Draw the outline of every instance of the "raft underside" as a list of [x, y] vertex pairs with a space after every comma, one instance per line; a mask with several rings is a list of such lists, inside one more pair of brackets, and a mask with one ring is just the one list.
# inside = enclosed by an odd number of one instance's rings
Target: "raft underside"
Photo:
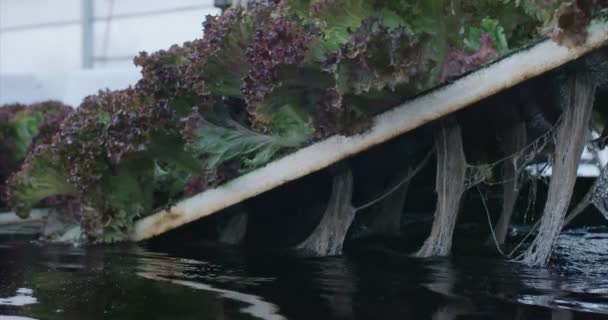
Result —
[[371, 129], [364, 133], [352, 136], [333, 136], [297, 151], [213, 189], [208, 190], [181, 201], [167, 210], [160, 211], [137, 221], [131, 239], [137, 241], [148, 239], [212, 214], [289, 182], [325, 168], [352, 155], [359, 153], [439, 118], [464, 108], [501, 91], [572, 61], [587, 53], [604, 46], [608, 43], [608, 23], [603, 22], [590, 25], [586, 44], [573, 48], [563, 47], [548, 39], [534, 46], [511, 55], [495, 63], [463, 77], [453, 83], [437, 89], [403, 104], [375, 117]]

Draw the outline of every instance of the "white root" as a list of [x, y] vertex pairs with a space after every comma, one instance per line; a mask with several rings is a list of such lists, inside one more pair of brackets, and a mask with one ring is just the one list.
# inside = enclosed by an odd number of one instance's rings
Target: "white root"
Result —
[[577, 170], [585, 144], [585, 140], [592, 111], [596, 87], [587, 71], [581, 71], [569, 76], [563, 84], [563, 90], [560, 97], [563, 103], [563, 115], [556, 134], [556, 143], [553, 158], [552, 175], [548, 192], [548, 196], [542, 216], [538, 233], [531, 245], [517, 260], [525, 264], [533, 266], [543, 266], [547, 264], [558, 238], [573, 192], [577, 176]]
[[342, 253], [343, 244], [349, 228], [354, 220], [355, 210], [352, 205], [353, 180], [353, 176], [351, 168], [347, 166], [338, 166], [333, 169], [335, 169], [332, 183], [332, 190], [328, 204], [320, 222], [310, 236], [296, 247], [303, 252], [313, 256], [329, 256], [338, 255]]
[[[506, 180], [503, 186], [503, 196], [502, 211], [499, 219], [495, 227], [496, 239], [499, 245], [503, 245], [505, 241], [517, 199], [519, 195], [519, 173], [516, 162], [517, 156], [508, 161], [503, 162], [502, 174]], [[525, 122], [522, 121], [517, 123], [514, 127], [507, 131], [505, 135], [504, 148], [504, 152], [508, 155], [517, 153], [525, 148], [527, 138]]]
[[608, 206], [606, 202], [608, 201], [608, 166], [604, 166], [601, 170], [600, 175], [594, 182], [586, 194], [570, 212], [565, 219], [562, 228], [569, 224], [587, 208], [590, 204], [594, 204], [606, 219], [608, 219]]
[[434, 215], [434, 219], [430, 235], [425, 241], [423, 245], [415, 255], [419, 257], [446, 256], [450, 254], [452, 243], [452, 237], [460, 206], [460, 202], [465, 189], [465, 184], [467, 164], [464, 153], [460, 128], [457, 122], [452, 117], [442, 121], [440, 131], [436, 138], [436, 147], [437, 167], [436, 178], [437, 206]]
[[220, 229], [218, 238], [218, 242], [231, 245], [237, 245], [243, 243], [247, 231], [248, 217], [248, 212], [242, 206], [237, 206], [233, 211], [235, 212], [230, 212], [231, 215], [226, 222]]

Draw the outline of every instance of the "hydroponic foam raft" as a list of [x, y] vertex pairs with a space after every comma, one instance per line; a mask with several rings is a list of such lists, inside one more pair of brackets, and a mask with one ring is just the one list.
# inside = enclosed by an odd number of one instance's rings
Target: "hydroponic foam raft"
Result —
[[549, 40], [544, 41], [530, 48], [523, 50], [459, 79], [453, 83], [407, 102], [391, 110], [374, 117], [372, 127], [364, 133], [351, 136], [336, 135], [306, 147], [213, 189], [207, 190], [136, 222], [132, 240], [139, 241], [150, 238], [206, 216], [294, 180], [327, 167], [350, 156], [361, 152], [436, 119], [464, 108], [474, 103], [533, 77], [537, 76], [578, 58], [585, 54], [608, 44], [608, 23], [598, 23], [589, 27], [589, 35], [586, 42], [579, 46], [568, 48]]

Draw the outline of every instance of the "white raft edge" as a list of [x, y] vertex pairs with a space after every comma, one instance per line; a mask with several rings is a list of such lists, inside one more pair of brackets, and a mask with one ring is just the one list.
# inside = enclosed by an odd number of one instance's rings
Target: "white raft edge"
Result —
[[608, 23], [601, 22], [590, 25], [586, 44], [573, 48], [566, 48], [550, 40], [546, 40], [527, 49], [523, 50], [459, 79], [453, 83], [437, 89], [403, 104], [375, 117], [371, 129], [362, 134], [347, 137], [336, 135], [301, 149], [213, 189], [207, 190], [179, 202], [170, 208], [160, 211], [136, 221], [131, 241], [140, 241], [148, 239], [212, 214], [230, 206], [327, 167], [352, 155], [356, 154], [453, 112], [457, 111], [526, 80], [556, 68], [606, 44], [608, 40]]
[[30, 217], [23, 219], [18, 216], [13, 212], [0, 212], [0, 226], [3, 225], [15, 224], [26, 223], [42, 220], [43, 218], [47, 216], [47, 210], [43, 209], [33, 209], [30, 213]]

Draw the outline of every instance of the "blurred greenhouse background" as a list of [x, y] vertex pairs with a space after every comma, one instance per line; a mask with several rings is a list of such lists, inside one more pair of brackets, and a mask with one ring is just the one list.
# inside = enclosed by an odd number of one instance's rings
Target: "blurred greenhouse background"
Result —
[[0, 0], [0, 104], [16, 102], [29, 103], [49, 99], [56, 99], [76, 107], [83, 97], [104, 88], [117, 89], [133, 84], [139, 78], [139, 70], [132, 64], [132, 58], [140, 51], [154, 51], [167, 48], [174, 44], [202, 37], [202, 23], [206, 15], [221, 12], [214, 5], [214, 0], [18, 0]]

